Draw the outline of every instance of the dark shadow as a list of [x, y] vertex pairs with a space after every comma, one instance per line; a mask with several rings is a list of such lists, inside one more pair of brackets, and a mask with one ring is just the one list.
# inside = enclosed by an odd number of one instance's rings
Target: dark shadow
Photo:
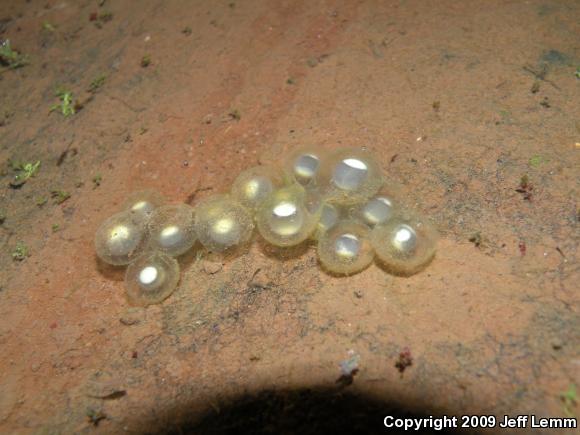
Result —
[[[347, 391], [343, 388], [324, 388], [322, 389], [304, 389], [284, 391], [267, 390], [254, 395], [241, 396], [224, 402], [212, 403], [212, 409], [201, 416], [193, 417], [193, 412], [188, 416], [183, 409], [172, 416], [170, 410], [167, 421], [172, 421], [172, 427], [144, 433], [177, 435], [186, 434], [296, 434], [302, 435], [317, 434], [370, 434], [399, 433], [442, 434], [459, 433], [458, 429], [444, 428], [440, 430], [428, 428], [417, 431], [412, 429], [405, 431], [397, 427], [387, 428], [383, 422], [385, 417], [429, 419], [431, 414], [428, 409], [417, 409], [401, 403], [382, 401], [366, 395]], [[182, 420], [178, 421], [180, 415]]]
[[283, 247], [272, 245], [267, 242], [262, 238], [258, 238], [257, 241], [260, 251], [267, 257], [272, 260], [282, 261], [286, 261], [299, 258], [305, 255], [313, 244], [312, 240], [307, 240], [295, 246]]
[[123, 281], [125, 277], [125, 273], [127, 266], [114, 266], [104, 262], [95, 254], [94, 257], [97, 267], [97, 271], [107, 279], [114, 281]]
[[391, 275], [399, 277], [410, 277], [426, 269], [433, 261], [435, 257], [435, 253], [430, 259], [419, 267], [413, 269], [409, 271], [403, 271], [385, 263], [375, 256], [375, 264], [381, 269], [385, 272]]

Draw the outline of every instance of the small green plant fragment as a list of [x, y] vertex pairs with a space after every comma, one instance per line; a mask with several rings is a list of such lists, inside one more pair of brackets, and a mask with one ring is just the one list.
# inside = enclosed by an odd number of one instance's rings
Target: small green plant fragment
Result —
[[151, 65], [151, 56], [149, 55], [144, 55], [141, 59], [140, 66], [141, 64], [141, 67], [145, 68]]
[[17, 173], [14, 177], [10, 184], [11, 187], [16, 188], [20, 187], [28, 181], [32, 177], [36, 175], [40, 166], [41, 162], [39, 161], [33, 163], [30, 162], [26, 163], [15, 163], [11, 162], [11, 166]]
[[18, 51], [11, 48], [10, 42], [11, 41], [7, 40], [0, 44], [0, 64], [8, 69], [14, 69], [22, 67], [28, 64], [28, 60], [27, 57]]
[[54, 233], [59, 231], [60, 229], [60, 225], [58, 224], [52, 224], [52, 232]]
[[580, 79], [580, 66], [578, 67], [577, 68], [574, 74], [576, 75], [574, 76], [578, 79]]
[[292, 85], [296, 84], [296, 82], [294, 78], [290, 77], [291, 78], [288, 78], [286, 82], [288, 85]]
[[63, 116], [68, 117], [74, 115], [76, 112], [76, 106], [74, 102], [72, 92], [62, 89], [61, 89], [56, 92], [56, 96], [60, 99], [61, 102], [52, 106], [49, 112], [57, 110], [61, 112]]
[[42, 29], [46, 31], [53, 32], [56, 30], [56, 27], [50, 23], [46, 21], [42, 23]]
[[52, 191], [51, 192], [51, 196], [56, 204], [61, 204], [71, 197], [70, 193], [65, 191], [59, 190], [54, 190]]
[[94, 93], [98, 91], [104, 84], [106, 80], [107, 76], [103, 73], [104, 74], [99, 74], [90, 84], [88, 88], [88, 92]]
[[29, 249], [25, 243], [20, 241], [16, 245], [12, 253], [12, 257], [14, 261], [22, 261], [29, 256]]
[[535, 168], [539, 167], [540, 165], [546, 161], [541, 155], [535, 155], [531, 157], [529, 161], [529, 165]]
[[576, 407], [578, 400], [576, 389], [576, 384], [570, 384], [567, 390], [559, 395], [563, 403], [563, 410], [565, 414], [569, 417], [575, 417], [575, 413], [574, 413], [572, 408]]
[[228, 113], [228, 116], [232, 119], [238, 121], [241, 119], [241, 114], [238, 109], [234, 109]]
[[190, 26], [186, 26], [182, 31], [183, 34], [188, 36], [192, 34], [192, 28]]
[[92, 180], [93, 184], [93, 188], [96, 188], [101, 185], [102, 180], [102, 176], [99, 174], [98, 174], [94, 176]]
[[43, 206], [47, 203], [48, 199], [46, 196], [41, 196], [36, 199], [35, 203], [38, 207], [42, 207]]

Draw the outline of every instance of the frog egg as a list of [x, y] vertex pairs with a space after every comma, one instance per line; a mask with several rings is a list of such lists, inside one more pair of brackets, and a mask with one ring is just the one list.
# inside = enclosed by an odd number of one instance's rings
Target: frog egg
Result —
[[318, 244], [318, 258], [323, 267], [329, 271], [336, 274], [353, 274], [361, 271], [367, 267], [373, 261], [374, 253], [370, 240], [370, 231], [368, 227], [361, 223], [354, 221], [341, 221], [325, 233], [321, 235]]
[[192, 248], [197, 239], [196, 233], [194, 227], [194, 209], [190, 206], [186, 204], [177, 204], [158, 207], [152, 211], [147, 225], [148, 231], [148, 237], [147, 248], [151, 250], [158, 250], [170, 256], [175, 257], [183, 254]]
[[145, 231], [145, 227], [143, 221], [137, 218], [129, 211], [123, 211], [112, 216], [103, 222], [96, 232], [95, 241], [95, 248], [97, 256], [106, 263], [117, 266], [129, 264], [142, 248]]
[[371, 242], [379, 259], [387, 269], [396, 274], [408, 276], [420, 271], [429, 263], [435, 254], [437, 238], [437, 233], [433, 226], [421, 218], [407, 216], [397, 216], [374, 228], [371, 233]]
[[237, 201], [233, 199], [228, 195], [217, 195], [204, 200], [196, 206], [195, 225], [196, 232], [201, 243], [211, 251], [222, 252], [234, 247], [242, 245], [250, 240], [254, 227], [253, 219], [249, 211]]
[[253, 211], [257, 209], [270, 194], [276, 189], [282, 186], [284, 182], [282, 175], [273, 166], [257, 166], [244, 171], [238, 176], [234, 182], [231, 190], [231, 194], [234, 199], [238, 201], [244, 206]]
[[312, 146], [313, 147], [304, 147], [290, 153], [286, 161], [285, 169], [288, 174], [290, 179], [304, 186], [312, 186], [317, 184], [317, 178], [322, 163], [326, 156], [327, 152], [320, 148]]
[[154, 209], [164, 204], [165, 200], [161, 194], [154, 190], [145, 190], [143, 191], [133, 192], [124, 203], [124, 209], [129, 210], [138, 217], [149, 218]]
[[259, 232], [266, 241], [276, 246], [284, 247], [297, 245], [307, 239], [315, 229], [319, 218], [322, 204], [314, 195], [310, 195], [300, 186], [295, 184], [275, 191], [264, 203], [257, 213], [256, 220]]
[[385, 195], [378, 195], [369, 200], [360, 208], [359, 215], [361, 220], [371, 227], [387, 222], [388, 220], [392, 218], [395, 212], [395, 203], [391, 198]]
[[321, 206], [320, 217], [317, 223], [316, 229], [313, 235], [313, 239], [318, 240], [320, 236], [335, 226], [345, 215], [345, 210], [339, 206], [323, 202]]
[[125, 275], [126, 295], [130, 303], [137, 306], [145, 306], [159, 303], [171, 295], [177, 286], [180, 276], [180, 272], [178, 262], [173, 258], [163, 252], [154, 251], [143, 254], [134, 260], [128, 267]]
[[362, 202], [377, 193], [383, 184], [383, 178], [379, 167], [371, 153], [365, 150], [353, 148], [342, 148], [330, 154], [327, 161], [321, 169], [320, 173], [321, 187], [326, 190], [326, 199], [330, 202], [341, 204], [354, 204]]

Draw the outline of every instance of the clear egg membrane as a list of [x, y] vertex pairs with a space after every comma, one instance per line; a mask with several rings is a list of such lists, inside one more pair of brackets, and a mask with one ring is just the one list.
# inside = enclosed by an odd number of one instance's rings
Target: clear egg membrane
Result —
[[318, 257], [321, 264], [324, 268], [333, 273], [346, 275], [360, 272], [372, 263], [374, 256], [374, 252], [370, 240], [370, 231], [368, 227], [360, 222], [352, 221], [342, 221], [320, 236], [318, 244]]
[[194, 226], [194, 209], [190, 206], [186, 204], [178, 204], [162, 206], [157, 208], [152, 212], [147, 225], [148, 231], [148, 249], [161, 251], [171, 256], [179, 256], [190, 250], [195, 243], [197, 238]]
[[437, 233], [434, 227], [424, 219], [417, 217], [410, 217], [396, 217], [381, 225], [376, 226], [371, 233], [371, 241], [380, 263], [393, 273], [399, 275], [411, 275], [420, 271], [429, 264], [435, 254], [437, 239]]
[[103, 222], [96, 232], [95, 239], [95, 248], [97, 256], [106, 263], [117, 266], [129, 264], [142, 249], [145, 232], [145, 224], [141, 219], [137, 219], [130, 211], [123, 211], [112, 216]]
[[126, 295], [130, 304], [138, 306], [145, 306], [159, 303], [171, 295], [177, 286], [180, 276], [179, 265], [175, 259], [162, 252], [156, 251], [144, 253], [130, 264], [126, 271], [125, 280]]
[[210, 250], [217, 252], [222, 252], [242, 245], [246, 243], [250, 240], [254, 227], [253, 219], [249, 210], [233, 199], [228, 195], [218, 195], [209, 198], [200, 203], [196, 208], [195, 225], [196, 232], [201, 243]]
[[313, 201], [308, 203], [308, 197], [304, 189], [297, 185], [295, 185], [274, 192], [262, 206], [256, 216], [258, 231], [266, 241], [276, 246], [294, 246], [306, 240], [314, 231], [320, 215], [320, 203]]
[[236, 200], [250, 210], [255, 211], [268, 197], [274, 190], [281, 187], [284, 183], [280, 170], [272, 166], [257, 166], [244, 171], [237, 177], [232, 186], [231, 193], [232, 198]]
[[377, 193], [383, 184], [383, 176], [374, 158], [369, 152], [354, 148], [341, 148], [330, 153], [329, 157], [321, 164], [319, 185], [327, 201], [333, 203], [345, 205], [351, 205], [363, 202]]

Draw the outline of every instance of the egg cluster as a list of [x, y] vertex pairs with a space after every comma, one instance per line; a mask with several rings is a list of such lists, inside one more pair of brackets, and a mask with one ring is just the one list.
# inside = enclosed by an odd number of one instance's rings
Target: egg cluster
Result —
[[320, 265], [330, 274], [349, 275], [362, 271], [375, 260], [386, 270], [397, 275], [411, 275], [423, 269], [434, 256], [437, 234], [431, 224], [404, 204], [394, 192], [393, 186], [386, 182], [374, 157], [364, 149], [342, 148], [329, 151], [314, 147], [295, 150], [277, 165], [254, 167], [244, 171], [236, 178], [229, 193], [211, 196], [192, 207], [186, 204], [167, 204], [161, 195], [153, 191], [138, 192], [129, 197], [121, 211], [107, 219], [97, 231], [95, 241], [96, 253], [101, 260], [115, 266], [128, 265], [125, 278], [127, 296], [131, 304], [143, 306], [160, 302], [169, 296], [178, 285], [180, 270], [176, 258], [192, 249], [198, 243], [211, 252], [228, 252], [250, 243], [255, 229], [267, 243], [280, 247], [289, 247], [312, 241], [316, 243]]

